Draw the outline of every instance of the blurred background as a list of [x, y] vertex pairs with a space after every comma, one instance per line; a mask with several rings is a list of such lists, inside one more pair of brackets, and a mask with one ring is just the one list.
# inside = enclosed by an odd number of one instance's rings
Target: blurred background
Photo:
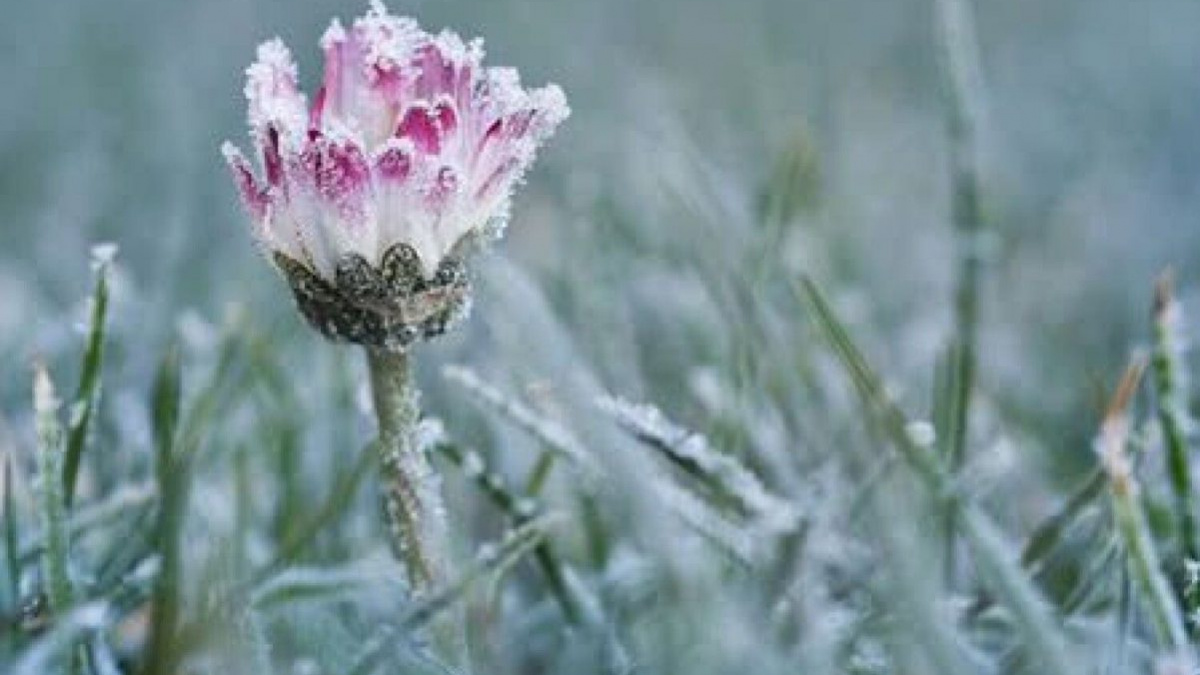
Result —
[[[548, 292], [567, 283], [600, 286], [611, 304], [635, 304], [644, 290], [631, 259], [669, 248], [682, 271], [721, 252], [721, 238], [740, 239], [773, 168], [795, 143], [812, 156], [807, 216], [792, 222], [783, 255], [798, 269], [821, 268], [860, 292], [902, 357], [920, 365], [948, 319], [950, 287], [947, 149], [932, 4], [924, 0], [809, 2], [792, 0], [607, 2], [514, 0], [393, 2], [431, 30], [445, 26], [485, 38], [493, 62], [519, 66], [527, 83], [558, 82], [568, 92], [575, 114], [547, 149], [516, 204], [516, 218], [501, 252]], [[320, 75], [316, 40], [331, 16], [353, 17], [364, 3], [217, 0], [193, 3], [118, 1], [14, 4], [3, 27], [0, 199], [0, 328], [6, 408], [25, 398], [25, 362], [67, 340], [60, 316], [82, 297], [89, 245], [115, 241], [138, 332], [159, 339], [186, 308], [210, 317], [232, 300], [292, 323], [282, 287], [256, 258], [217, 148], [225, 138], [244, 143], [243, 71], [259, 41], [278, 34], [292, 46], [309, 87]], [[983, 380], [1013, 393], [1008, 402], [1037, 424], [1078, 433], [1088, 418], [1088, 383], [1107, 372], [1143, 322], [1151, 279], [1173, 265], [1185, 289], [1194, 276], [1200, 231], [1194, 224], [1200, 181], [1200, 41], [1191, 33], [1200, 9], [1186, 0], [1156, 0], [1135, 10], [1121, 0], [977, 2], [977, 22], [986, 90], [983, 141], [988, 170], [985, 200], [998, 246], [986, 278]], [[599, 256], [614, 258], [621, 277], [595, 275]], [[509, 310], [480, 303], [484, 315]], [[565, 318], [577, 330], [587, 316]], [[682, 302], [673, 291], [656, 301]]]
[[[391, 11], [416, 17], [424, 28], [485, 36], [490, 65], [516, 65], [529, 85], [555, 81], [565, 89], [574, 114], [549, 143], [515, 200], [514, 216], [504, 242], [478, 262], [474, 315], [450, 338], [418, 349], [426, 411], [512, 476], [531, 470], [538, 443], [484, 413], [440, 375], [443, 364], [461, 363], [589, 439], [596, 454], [629, 455], [590, 403], [602, 391], [648, 402], [750, 461], [778, 490], [805, 489], [805, 469], [787, 486], [764, 447], [821, 461], [843, 438], [812, 417], [814, 397], [852, 417], [847, 399], [811, 393], [838, 376], [787, 293], [788, 283], [807, 273], [824, 286], [907, 408], [928, 416], [935, 366], [953, 331], [955, 260], [945, 86], [932, 0], [392, 0]], [[46, 358], [66, 391], [77, 372], [90, 280], [89, 249], [100, 241], [118, 244], [102, 411], [97, 433], [116, 465], [84, 480], [92, 494], [147, 469], [151, 443], [145, 395], [165, 344], [181, 339], [192, 364], [202, 363], [230, 320], [268, 337], [286, 401], [236, 405], [213, 442], [212, 462], [190, 508], [199, 520], [212, 519], [237, 447], [254, 446], [266, 420], [288, 419], [305, 480], [316, 481], [371, 435], [357, 350], [327, 345], [302, 323], [280, 278], [257, 256], [218, 147], [225, 138], [246, 146], [243, 76], [258, 43], [277, 34], [292, 48], [309, 92], [320, 75], [317, 39], [333, 15], [348, 23], [366, 2], [255, 0], [9, 2], [0, 28], [0, 450], [31, 466], [30, 361]], [[981, 186], [987, 234], [980, 300], [978, 390], [971, 453], [990, 467], [980, 480], [1006, 519], [1026, 523], [1091, 464], [1090, 443], [1106, 396], [1130, 351], [1147, 345], [1153, 281], [1173, 267], [1186, 315], [1200, 314], [1200, 226], [1200, 3], [1184, 0], [981, 0], [974, 3], [982, 75]], [[464, 479], [449, 477], [452, 519], [463, 522], [462, 551], [498, 530]], [[279, 497], [264, 476], [260, 508], [270, 513]], [[650, 671], [678, 672], [684, 661], [646, 659]], [[684, 607], [687, 586], [664, 592], [667, 606]], [[573, 509], [569, 486], [559, 485], [553, 498]], [[371, 522], [373, 501], [364, 495], [360, 520]], [[700, 638], [679, 628], [682, 646]]]

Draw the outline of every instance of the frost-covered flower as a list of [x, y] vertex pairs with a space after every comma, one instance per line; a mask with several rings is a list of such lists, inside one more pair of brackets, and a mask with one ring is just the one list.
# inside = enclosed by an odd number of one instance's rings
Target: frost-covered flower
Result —
[[462, 262], [470, 247], [499, 236], [507, 220], [512, 190], [533, 160], [537, 149], [570, 112], [558, 86], [524, 90], [514, 69], [482, 66], [482, 41], [465, 42], [449, 30], [431, 36], [410, 19], [391, 16], [379, 0], [372, 1], [369, 11], [347, 30], [335, 19], [319, 42], [326, 58], [323, 82], [309, 105], [299, 87], [296, 65], [287, 47], [277, 38], [259, 45], [256, 62], [247, 69], [246, 93], [251, 141], [261, 161], [261, 178], [241, 151], [228, 142], [222, 147], [263, 250], [287, 278], [305, 318], [329, 338], [400, 350], [419, 337], [438, 335], [467, 307], [469, 288]]

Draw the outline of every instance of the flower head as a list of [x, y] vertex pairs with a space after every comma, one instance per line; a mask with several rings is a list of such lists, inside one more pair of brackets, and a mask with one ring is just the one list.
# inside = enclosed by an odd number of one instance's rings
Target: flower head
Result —
[[329, 338], [400, 350], [416, 339], [440, 334], [467, 306], [468, 284], [461, 260], [471, 245], [499, 237], [507, 220], [512, 190], [534, 159], [537, 149], [569, 113], [562, 90], [553, 85], [526, 91], [513, 68], [484, 68], [482, 41], [465, 42], [452, 32], [428, 35], [411, 19], [393, 16], [376, 0], [347, 30], [335, 18], [319, 42], [325, 58], [324, 78], [310, 105], [299, 86], [297, 67], [287, 47], [277, 38], [259, 45], [256, 62], [247, 69], [246, 94], [251, 141], [259, 157], [261, 172], [231, 143], [222, 148], [253, 224], [255, 239], [288, 280], [304, 316]]

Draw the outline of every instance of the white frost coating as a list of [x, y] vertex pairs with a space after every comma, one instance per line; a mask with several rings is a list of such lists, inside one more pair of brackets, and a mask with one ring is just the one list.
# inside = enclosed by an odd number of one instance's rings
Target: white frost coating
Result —
[[37, 367], [35, 370], [33, 388], [35, 411], [40, 415], [55, 415], [60, 407], [60, 401], [57, 396], [48, 372], [45, 367]]
[[477, 398], [507, 417], [543, 442], [552, 450], [557, 452], [577, 466], [591, 470], [595, 469], [594, 462], [588, 452], [569, 430], [557, 422], [538, 415], [519, 401], [508, 397], [482, 379], [471, 370], [462, 366], [448, 365], [443, 370], [444, 377], [462, 386]]
[[1183, 560], [1184, 568], [1185, 591], [1190, 593], [1195, 591], [1200, 584], [1200, 561], [1188, 558]]
[[523, 518], [531, 518], [537, 514], [538, 510], [538, 505], [535, 500], [527, 498], [522, 498], [516, 502], [515, 507], [517, 515]]
[[905, 431], [911, 442], [920, 447], [932, 447], [936, 441], [936, 432], [933, 426], [929, 422], [922, 420], [915, 420], [910, 422], [906, 426]]
[[494, 543], [490, 542], [486, 542], [478, 547], [476, 554], [476, 560], [481, 564], [489, 564], [497, 559], [499, 552], [498, 546]]
[[600, 408], [639, 439], [649, 442], [662, 451], [696, 467], [707, 475], [716, 479], [751, 512], [757, 517], [757, 525], [767, 532], [780, 533], [794, 531], [800, 520], [798, 512], [790, 504], [770, 493], [757, 477], [732, 457], [711, 448], [706, 438], [674, 425], [654, 406], [633, 404], [616, 397], [602, 397], [598, 402]]
[[467, 478], [476, 479], [483, 475], [486, 469], [485, 464], [479, 453], [473, 450], [468, 450], [463, 458], [462, 469]]
[[254, 133], [265, 134], [268, 126], [273, 125], [288, 139], [295, 140], [295, 136], [303, 132], [307, 118], [305, 97], [297, 88], [297, 68], [290, 52], [281, 39], [277, 37], [261, 44], [257, 51], [257, 61], [246, 69], [247, 79], [244, 92], [248, 102], [248, 123]]
[[319, 40], [319, 46], [323, 49], [328, 49], [339, 43], [344, 42], [347, 37], [346, 32], [338, 18], [334, 18]]
[[102, 242], [92, 246], [90, 251], [92, 270], [96, 271], [103, 267], [111, 265], [114, 261], [119, 251], [118, 244], [111, 242]]
[[438, 444], [445, 443], [448, 438], [444, 425], [439, 418], [423, 418], [417, 425], [414, 431], [414, 440], [415, 446], [419, 451], [427, 453]]
[[105, 628], [111, 618], [110, 606], [102, 602], [93, 602], [78, 607], [56, 620], [55, 627], [28, 649], [12, 671], [12, 675], [43, 675], [50, 672], [56, 672], [55, 661], [64, 649], [82, 635]]
[[367, 14], [354, 22], [354, 29], [357, 35], [362, 41], [365, 48], [364, 73], [369, 79], [377, 76], [376, 68], [386, 70], [408, 61], [424, 36], [415, 21], [411, 19], [391, 16], [381, 0], [372, 0]]
[[665, 506], [701, 535], [726, 549], [746, 564], [753, 564], [758, 556], [754, 541], [745, 530], [736, 526], [694, 495], [661, 476], [654, 476], [652, 480], [654, 494], [659, 497]]

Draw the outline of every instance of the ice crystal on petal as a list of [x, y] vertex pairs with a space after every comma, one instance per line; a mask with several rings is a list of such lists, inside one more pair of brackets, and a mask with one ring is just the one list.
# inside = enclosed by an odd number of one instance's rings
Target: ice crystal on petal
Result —
[[249, 104], [248, 111], [248, 122], [253, 133], [262, 134], [269, 128], [275, 128], [277, 132], [295, 135], [303, 131], [305, 122], [305, 97], [298, 89], [297, 78], [297, 68], [290, 52], [281, 39], [275, 38], [260, 45], [257, 51], [257, 61], [246, 70], [247, 80], [244, 91]]
[[393, 16], [376, 0], [347, 29], [335, 18], [318, 42], [325, 56], [325, 73], [310, 108], [298, 85], [298, 71], [291, 53], [278, 37], [261, 44], [245, 80], [250, 134], [261, 170], [261, 179], [249, 159], [229, 143], [221, 148], [253, 225], [254, 237], [289, 280], [305, 316], [328, 337], [399, 349], [419, 338], [435, 335], [464, 313], [469, 301], [461, 260], [474, 245], [500, 236], [507, 221], [512, 192], [534, 160], [537, 149], [569, 114], [564, 94], [556, 85], [527, 91], [514, 68], [484, 68], [482, 40], [463, 41], [455, 32], [425, 33], [413, 19]]

